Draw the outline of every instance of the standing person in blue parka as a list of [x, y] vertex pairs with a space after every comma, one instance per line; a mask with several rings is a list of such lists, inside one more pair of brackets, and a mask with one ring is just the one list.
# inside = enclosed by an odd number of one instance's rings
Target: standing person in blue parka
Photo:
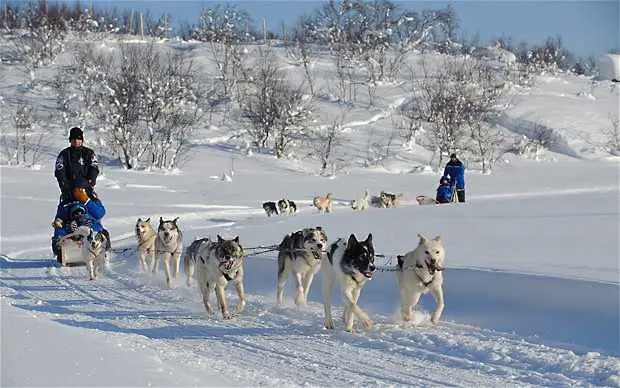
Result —
[[450, 179], [444, 175], [440, 180], [440, 184], [437, 189], [436, 194], [436, 201], [441, 204], [450, 203], [452, 200], [453, 190], [450, 184]]
[[451, 185], [452, 185], [456, 193], [458, 201], [462, 203], [465, 202], [465, 184], [464, 173], [465, 169], [463, 164], [457, 157], [455, 153], [450, 154], [450, 159], [446, 165], [444, 171], [444, 176], [449, 176]]

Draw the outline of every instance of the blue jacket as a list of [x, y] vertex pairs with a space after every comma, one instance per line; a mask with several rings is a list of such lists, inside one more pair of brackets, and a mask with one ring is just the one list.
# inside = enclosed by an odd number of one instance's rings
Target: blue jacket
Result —
[[456, 185], [456, 189], [465, 189], [465, 185], [464, 172], [465, 171], [463, 163], [458, 159], [455, 161], [450, 160], [446, 165], [444, 171], [444, 176], [450, 176], [451, 185]]
[[[63, 226], [59, 228], [54, 228], [54, 237], [60, 237], [71, 233], [71, 222], [75, 221], [78, 226], [89, 225], [95, 232], [102, 232], [104, 228], [101, 222], [101, 218], [105, 215], [105, 208], [99, 199], [90, 199], [84, 204], [78, 201], [73, 201], [59, 204], [57, 208], [56, 217], [63, 221]], [[81, 214], [72, 217], [72, 210], [76, 209], [81, 208], [84, 212]]]
[[451, 202], [452, 198], [452, 187], [448, 184], [442, 184], [438, 186], [436, 194], [436, 200], [441, 203], [447, 203]]

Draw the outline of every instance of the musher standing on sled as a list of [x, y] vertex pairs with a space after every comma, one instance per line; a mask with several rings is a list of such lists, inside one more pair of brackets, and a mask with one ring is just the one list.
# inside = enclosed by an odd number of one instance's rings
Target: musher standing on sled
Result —
[[451, 185], [454, 187], [457, 198], [459, 203], [465, 202], [465, 184], [464, 173], [465, 169], [463, 164], [457, 157], [455, 153], [450, 154], [450, 159], [446, 165], [444, 171], [444, 176], [449, 176]]
[[87, 225], [95, 231], [104, 233], [107, 239], [107, 250], [110, 250], [110, 240], [108, 231], [102, 226], [100, 220], [105, 214], [105, 208], [93, 190], [99, 173], [98, 163], [94, 151], [87, 147], [83, 146], [83, 133], [80, 128], [75, 127], [70, 130], [69, 140], [72, 145], [62, 150], [57, 158], [55, 166], [55, 174], [61, 193], [60, 202], [57, 208], [55, 219], [53, 224], [54, 232], [52, 239], [52, 250], [60, 263], [61, 259], [58, 241], [63, 236], [72, 232], [79, 226]]

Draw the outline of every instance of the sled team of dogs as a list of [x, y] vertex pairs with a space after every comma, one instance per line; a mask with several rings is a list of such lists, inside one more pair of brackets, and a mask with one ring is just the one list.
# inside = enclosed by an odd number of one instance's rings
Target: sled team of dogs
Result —
[[[342, 294], [344, 308], [343, 319], [345, 330], [351, 332], [356, 318], [363, 328], [370, 328], [373, 324], [367, 312], [360, 307], [358, 302], [363, 286], [371, 280], [377, 269], [375, 262], [375, 252], [372, 234], [368, 234], [365, 240], [358, 240], [354, 233], [347, 238], [339, 238], [329, 245], [326, 230], [318, 226], [313, 228], [305, 228], [286, 235], [278, 246], [276, 303], [281, 306], [284, 302], [284, 289], [290, 273], [294, 282], [294, 303], [299, 306], [305, 305], [315, 275], [322, 269], [323, 283], [324, 327], [332, 330], [335, 326], [332, 315], [331, 298], [334, 285], [338, 285]], [[193, 241], [185, 250], [183, 266], [188, 287], [194, 279], [199, 286], [207, 314], [216, 313], [210, 302], [211, 292], [215, 293], [219, 310], [225, 320], [244, 311], [246, 303], [244, 284], [244, 265], [245, 251], [238, 236], [226, 240], [218, 234], [216, 239], [200, 238]], [[419, 233], [419, 242], [415, 249], [403, 255], [397, 256], [396, 279], [400, 293], [401, 317], [404, 322], [412, 320], [412, 313], [423, 294], [429, 292], [433, 296], [436, 306], [431, 315], [431, 322], [437, 324], [444, 310], [443, 277], [445, 250], [441, 236], [430, 239]], [[160, 217], [158, 228], [154, 228], [149, 218], [137, 220], [135, 227], [138, 263], [143, 272], [156, 274], [159, 262], [163, 263], [166, 287], [171, 287], [172, 280], [178, 277], [183, 243], [183, 234], [178, 224], [179, 218], [165, 220]], [[103, 270], [106, 259], [106, 239], [102, 233], [94, 233], [90, 227], [84, 226], [63, 238], [82, 238], [81, 253], [91, 281]], [[238, 301], [233, 315], [228, 306], [225, 290], [229, 283], [233, 284], [237, 293]]]
[[[350, 201], [350, 207], [354, 210], [362, 211], [366, 210], [371, 206], [381, 208], [391, 208], [396, 207], [403, 196], [403, 193], [396, 194], [383, 191], [377, 196], [371, 196], [368, 190], [365, 190], [364, 194], [358, 198]], [[267, 216], [292, 214], [296, 213], [297, 209], [295, 202], [287, 199], [282, 199], [276, 202], [272, 201], [263, 202], [262, 206]], [[331, 213], [333, 210], [333, 193], [328, 193], [325, 195], [318, 195], [313, 197], [312, 204], [320, 213]]]
[[[367, 312], [359, 306], [358, 301], [364, 285], [372, 279], [377, 269], [375, 262], [375, 252], [372, 233], [360, 241], [353, 233], [347, 238], [338, 238], [329, 245], [327, 233], [321, 226], [303, 229], [285, 235], [278, 246], [276, 304], [283, 305], [285, 287], [290, 275], [294, 284], [294, 303], [298, 306], [305, 305], [315, 275], [322, 269], [323, 284], [324, 327], [330, 329], [335, 327], [332, 311], [331, 297], [334, 286], [338, 285], [341, 291], [344, 308], [343, 319], [345, 331], [353, 331], [354, 320], [358, 320], [363, 328], [370, 328], [373, 324]], [[211, 304], [211, 294], [215, 293], [219, 311], [224, 319], [229, 319], [245, 310], [246, 300], [244, 288], [244, 265], [245, 251], [238, 236], [228, 240], [217, 235], [216, 239], [196, 238], [185, 250], [183, 266], [188, 287], [197, 282], [207, 314], [216, 314]], [[443, 275], [445, 251], [440, 235], [431, 240], [421, 233], [416, 249], [397, 257], [396, 278], [400, 293], [402, 321], [410, 321], [415, 307], [423, 294], [429, 291], [435, 300], [437, 306], [431, 315], [431, 322], [438, 323], [444, 309], [443, 286]], [[156, 273], [158, 261], [163, 261], [165, 267], [172, 266], [172, 273], [166, 268], [166, 285], [170, 287], [171, 277], [176, 278], [178, 274], [180, 252], [183, 246], [183, 235], [177, 224], [178, 218], [167, 220], [160, 218], [159, 227], [155, 230], [149, 219], [136, 221], [137, 252], [140, 267], [146, 272]], [[229, 309], [225, 291], [230, 282], [235, 286], [238, 300], [234, 310]]]

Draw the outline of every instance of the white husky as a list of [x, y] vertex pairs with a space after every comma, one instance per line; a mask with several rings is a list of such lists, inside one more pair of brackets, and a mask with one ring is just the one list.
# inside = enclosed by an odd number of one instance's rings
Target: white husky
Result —
[[422, 294], [430, 291], [436, 302], [436, 308], [431, 317], [431, 321], [436, 324], [439, 320], [444, 309], [443, 284], [443, 265], [445, 256], [445, 252], [442, 240], [439, 235], [430, 241], [424, 234], [418, 234], [420, 240], [418, 245], [413, 251], [409, 252], [403, 256], [398, 256], [398, 262], [397, 281], [399, 286], [401, 303], [401, 312], [403, 321], [409, 321], [411, 318], [412, 310], [417, 304]]
[[368, 190], [365, 190], [364, 195], [361, 197], [352, 201], [351, 203], [351, 207], [354, 211], [355, 210], [363, 211], [368, 209], [369, 205], [370, 196]]
[[154, 228], [150, 221], [150, 218], [143, 220], [139, 217], [136, 222], [135, 229], [137, 244], [137, 254], [139, 261], [141, 270], [146, 273], [151, 272], [155, 264], [155, 245], [156, 233]]

